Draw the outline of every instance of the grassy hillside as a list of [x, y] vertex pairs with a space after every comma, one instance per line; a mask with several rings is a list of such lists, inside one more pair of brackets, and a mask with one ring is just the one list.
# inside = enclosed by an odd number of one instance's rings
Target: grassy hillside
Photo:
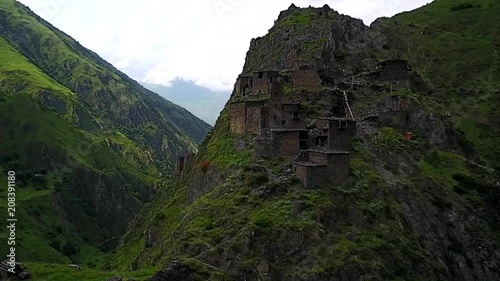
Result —
[[[0, 178], [5, 184], [7, 171], [16, 171], [17, 216], [19, 220], [17, 231], [17, 247], [18, 261], [61, 263], [75, 262], [90, 267], [96, 267], [101, 263], [106, 253], [113, 249], [131, 221], [156, 190], [165, 186], [165, 179], [173, 171], [175, 155], [194, 149], [211, 127], [187, 111], [147, 90], [71, 38], [37, 16], [20, 3], [10, 0], [0, 0], [0, 148]], [[6, 254], [6, 233], [0, 235], [0, 253]], [[3, 184], [0, 193], [0, 200], [7, 200], [7, 190]], [[7, 204], [0, 204], [1, 219], [5, 220]]]
[[[447, 49], [434, 41], [439, 32], [429, 37], [418, 24], [452, 26], [465, 20], [460, 16], [443, 17], [444, 13], [467, 13], [462, 9], [455, 10], [450, 2], [438, 0], [433, 4], [418, 10], [380, 21], [372, 28], [360, 27], [360, 21], [329, 12], [330, 18], [318, 17], [317, 10], [310, 8], [284, 11], [266, 36], [253, 40], [246, 59], [244, 73], [271, 68], [284, 69], [295, 63], [321, 60], [333, 69], [346, 68], [333, 76], [337, 89], [289, 89], [286, 98], [301, 102], [308, 110], [308, 118], [312, 120], [332, 110], [331, 97], [346, 90], [356, 116], [370, 116], [374, 106], [395, 95], [408, 106], [409, 125], [403, 128], [370, 120], [359, 120], [358, 135], [353, 141], [354, 151], [351, 160], [351, 181], [322, 189], [304, 190], [293, 171], [290, 158], [252, 159], [252, 137], [236, 137], [229, 132], [229, 109], [223, 110], [214, 129], [203, 142], [195, 163], [175, 182], [176, 188], [160, 194], [142, 212], [138, 221], [123, 238], [116, 252], [105, 264], [105, 268], [132, 269], [168, 266], [152, 280], [168, 280], [182, 269], [188, 280], [491, 280], [498, 279], [500, 234], [498, 173], [490, 167], [496, 163], [493, 144], [498, 142], [493, 133], [488, 141], [483, 134], [474, 139], [470, 130], [482, 131], [474, 122], [464, 134], [457, 127], [467, 128], [467, 118], [482, 101], [476, 96], [462, 95], [465, 88], [491, 93], [488, 102], [493, 105], [498, 82], [495, 74], [489, 84], [475, 81], [485, 73], [495, 73], [496, 62], [489, 62], [493, 68], [482, 67], [471, 75], [457, 64], [474, 66], [476, 62], [488, 62], [488, 57], [475, 58], [492, 50], [489, 34], [495, 34], [498, 22], [495, 17], [497, 5], [485, 5], [466, 10], [482, 11], [485, 19], [472, 12], [467, 21], [473, 26], [482, 24], [483, 44], [463, 43], [473, 31], [458, 27], [447, 34], [456, 40], [455, 49]], [[410, 86], [378, 80], [375, 69], [363, 64], [364, 59], [376, 61], [406, 56], [413, 66], [409, 81]], [[484, 116], [472, 115], [494, 129], [494, 111]], [[425, 52], [407, 52], [408, 43], [415, 38], [414, 49], [424, 48]], [[468, 140], [473, 141], [485, 162], [479, 160]], [[360, 85], [352, 88], [350, 75], [360, 77]], [[407, 141], [404, 136], [408, 130], [414, 134], [412, 141]], [[435, 61], [442, 56], [451, 56], [445, 61]], [[293, 59], [295, 52], [305, 57]], [[343, 48], [344, 56], [334, 54]]]
[[30, 280], [37, 281], [47, 281], [51, 280], [66, 281], [82, 280], [89, 281], [101, 281], [106, 280], [116, 275], [120, 276], [125, 280], [131, 279], [139, 281], [143, 281], [148, 280], [154, 270], [144, 270], [131, 273], [115, 272], [111, 271], [107, 272], [83, 267], [80, 271], [69, 268], [67, 265], [49, 264], [28, 263], [26, 266], [33, 272]]
[[474, 144], [481, 154], [495, 169], [500, 167], [500, 151], [497, 144], [500, 140], [500, 116], [496, 110], [500, 104], [500, 82], [498, 78], [500, 74], [500, 21], [496, 20], [497, 16], [500, 12], [500, 1], [494, 0], [469, 0], [459, 1], [437, 0], [426, 6], [416, 10], [398, 15], [388, 21], [382, 21], [382, 25], [392, 37], [394, 49], [404, 57], [411, 61], [414, 67], [434, 89], [429, 96], [439, 101], [453, 116], [456, 122]]

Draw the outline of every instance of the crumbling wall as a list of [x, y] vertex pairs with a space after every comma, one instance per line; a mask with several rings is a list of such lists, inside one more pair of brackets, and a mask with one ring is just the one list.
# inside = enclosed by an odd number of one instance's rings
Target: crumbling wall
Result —
[[340, 121], [342, 120], [329, 120], [328, 143], [328, 148], [335, 151], [350, 151], [353, 149], [352, 142], [352, 138], [356, 133], [356, 122], [348, 120]]
[[230, 106], [230, 131], [235, 134], [240, 135], [244, 135], [246, 131], [245, 122], [246, 124], [246, 107], [245, 103], [232, 103]]
[[298, 155], [300, 152], [300, 148], [299, 131], [273, 131], [272, 136], [274, 144], [276, 150], [280, 155], [291, 156]]
[[327, 173], [327, 169], [326, 165], [315, 165], [295, 164], [295, 170], [297, 177], [302, 181], [304, 189], [311, 189], [323, 187], [328, 186], [328, 180], [325, 174]]
[[283, 126], [282, 122], [283, 116], [282, 104], [283, 98], [284, 82], [280, 81], [272, 82], [270, 89], [269, 111], [270, 113], [270, 128], [282, 128]]
[[328, 164], [327, 157], [328, 156], [324, 153], [316, 152], [314, 151], [310, 151], [309, 154], [309, 161], [311, 161], [320, 164], [324, 164], [324, 165]]
[[294, 71], [292, 75], [292, 79], [293, 87], [296, 88], [316, 88], [320, 86], [322, 81], [316, 69], [301, 69]]
[[274, 157], [275, 153], [276, 152], [274, 143], [272, 139], [270, 138], [266, 138], [260, 137], [258, 138], [254, 138], [254, 144], [253, 142], [254, 148], [254, 158], [256, 159], [265, 158], [269, 158]]
[[235, 94], [239, 96], [246, 96], [251, 90], [251, 84], [250, 86], [251, 77], [244, 76], [240, 76], [237, 80], [234, 87]]
[[247, 103], [246, 106], [246, 133], [249, 134], [260, 135], [262, 131], [262, 113], [263, 103]]
[[283, 107], [283, 114], [282, 119], [284, 120], [283, 124], [283, 128], [292, 129], [302, 129], [306, 127], [305, 117], [305, 113], [301, 110], [300, 104], [284, 104]]
[[252, 83], [252, 92], [255, 94], [267, 94], [271, 92], [272, 83], [279, 81], [281, 81], [279, 78], [280, 74], [276, 71], [262, 71], [258, 72], [254, 72], [253, 74]]

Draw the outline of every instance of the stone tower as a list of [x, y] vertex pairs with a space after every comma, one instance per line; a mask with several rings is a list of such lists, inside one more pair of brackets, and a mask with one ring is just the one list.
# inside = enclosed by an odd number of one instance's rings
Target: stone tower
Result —
[[282, 128], [282, 121], [283, 117], [282, 115], [283, 99], [284, 81], [283, 81], [277, 77], [270, 82], [270, 88], [269, 111], [269, 118], [270, 128]]

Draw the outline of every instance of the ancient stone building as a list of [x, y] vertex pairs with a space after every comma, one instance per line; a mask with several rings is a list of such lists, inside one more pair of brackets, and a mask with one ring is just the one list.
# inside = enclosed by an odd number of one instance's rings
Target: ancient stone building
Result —
[[301, 152], [294, 162], [294, 170], [306, 189], [319, 188], [338, 185], [346, 182], [350, 174], [350, 153], [343, 151], [333, 151], [307, 150]]
[[356, 121], [350, 120], [343, 118], [335, 118], [325, 117], [323, 118], [318, 118], [316, 121], [316, 127], [320, 132], [320, 134], [315, 141], [318, 146], [324, 147], [330, 150], [335, 151], [352, 151], [352, 143], [351, 139], [356, 133]]
[[254, 72], [252, 78], [252, 92], [255, 94], [259, 94], [270, 93], [271, 91], [271, 85], [275, 82], [282, 81], [283, 77], [280, 75], [278, 71], [261, 71], [257, 72]]
[[242, 101], [240, 102], [234, 102], [230, 104], [230, 131], [237, 135], [244, 135], [246, 134], [259, 135], [263, 134], [264, 130], [269, 129], [269, 110], [262, 101]]
[[379, 79], [385, 81], [389, 81], [408, 80], [408, 62], [405, 60], [388, 60], [381, 62], [378, 66], [380, 72]]
[[283, 128], [294, 129], [299, 129], [304, 128], [306, 127], [305, 114], [300, 105], [301, 104], [293, 103], [289, 103], [287, 104], [283, 104], [282, 107], [282, 126]]
[[408, 125], [408, 115], [407, 106], [403, 100], [399, 97], [395, 96], [392, 96], [387, 98], [383, 101], [377, 104], [377, 111], [378, 113], [377, 118], [377, 122], [384, 126], [389, 126], [399, 128], [406, 128]]
[[237, 79], [236, 84], [235, 82], [234, 90], [237, 96], [248, 96], [251, 92], [252, 88], [251, 77], [240, 75]]
[[295, 156], [299, 154], [301, 150], [308, 148], [308, 129], [270, 129], [270, 136], [258, 137], [254, 139], [254, 158], [262, 158], [280, 156]]
[[[305, 128], [305, 115], [302, 111], [300, 104], [283, 104], [283, 96], [284, 86], [286, 82], [283, 76], [275, 76], [276, 72], [263, 72], [263, 77], [267, 77], [265, 89], [265, 94], [269, 94], [269, 99], [265, 101], [238, 101], [230, 103], [230, 131], [237, 135], [259, 135], [270, 136], [270, 129], [278, 129], [282, 128], [295, 129]], [[236, 84], [237, 90], [242, 84], [246, 78], [241, 76]], [[249, 83], [253, 87], [250, 91], [255, 91], [255, 83]]]
[[305, 65], [294, 71], [291, 76], [292, 83], [294, 88], [317, 88], [321, 86], [322, 82], [321, 78], [317, 69], [313, 67], [308, 65]]
[[283, 99], [284, 81], [276, 81], [271, 83], [270, 87], [269, 112], [270, 119], [270, 123], [269, 128], [281, 128], [282, 126], [283, 110], [282, 112]]
[[317, 149], [313, 149], [303, 150], [294, 161], [294, 168], [298, 177], [301, 179], [305, 188], [312, 188], [332, 186], [340, 184], [344, 182], [349, 178], [350, 170], [350, 154], [352, 150], [352, 138], [356, 132], [356, 121], [349, 120], [341, 118], [325, 118], [316, 119], [316, 128], [319, 132], [314, 141]]

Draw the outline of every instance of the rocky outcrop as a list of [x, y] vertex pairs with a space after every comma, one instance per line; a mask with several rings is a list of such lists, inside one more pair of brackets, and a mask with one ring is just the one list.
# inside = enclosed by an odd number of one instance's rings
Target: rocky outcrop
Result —
[[383, 47], [387, 41], [382, 33], [375, 31], [364, 25], [362, 21], [339, 13], [329, 8], [314, 8], [298, 9], [293, 7], [281, 13], [273, 28], [271, 28], [266, 36], [258, 38], [252, 40], [243, 71], [244, 75], [257, 70], [278, 70], [297, 69], [303, 65], [327, 68], [337, 77], [349, 76], [363, 67], [367, 64], [373, 64], [372, 52], [384, 52]]
[[[158, 254], [153, 249], [162, 248], [162, 263], [169, 264], [177, 257], [184, 257], [157, 274], [153, 280], [193, 280], [198, 273], [205, 280], [285, 280], [293, 281], [362, 280], [497, 280], [499, 271], [498, 230], [500, 226], [498, 202], [500, 191], [497, 173], [482, 165], [474, 147], [453, 123], [452, 118], [434, 98], [434, 91], [415, 69], [408, 69], [405, 60], [402, 75], [388, 75], [383, 79], [378, 61], [397, 58], [397, 50], [387, 42], [383, 29], [366, 27], [358, 20], [338, 14], [327, 7], [300, 9], [293, 5], [284, 11], [266, 36], [253, 40], [246, 61], [243, 74], [269, 70], [287, 72], [306, 64], [329, 69], [330, 79], [323, 77], [323, 89], [286, 89], [284, 96], [294, 102], [300, 102], [307, 112], [308, 129], [313, 127], [310, 121], [322, 116], [346, 114], [344, 100], [346, 96], [360, 124], [357, 137], [353, 141], [350, 180], [324, 189], [305, 190], [293, 174], [293, 167], [287, 158], [259, 159], [246, 160], [243, 147], [234, 153], [251, 163], [240, 165], [239, 160], [234, 160], [234, 168], [219, 175], [185, 171], [182, 181], [178, 182], [178, 192], [184, 194], [177, 202], [179, 219], [166, 222], [170, 227], [143, 225], [149, 246], [135, 256], [142, 266]], [[208, 159], [234, 147], [235, 137], [222, 138], [229, 130], [229, 125], [220, 122], [204, 144], [212, 148], [210, 156], [202, 146], [198, 159]], [[413, 140], [405, 139], [405, 132], [413, 132]], [[169, 229], [168, 235], [161, 236], [161, 227]], [[223, 148], [216, 150], [216, 141], [223, 141]]]
[[171, 266], [159, 272], [149, 280], [152, 281], [191, 281], [198, 280], [195, 277], [196, 270], [187, 265], [181, 263], [177, 261], [174, 261]]

